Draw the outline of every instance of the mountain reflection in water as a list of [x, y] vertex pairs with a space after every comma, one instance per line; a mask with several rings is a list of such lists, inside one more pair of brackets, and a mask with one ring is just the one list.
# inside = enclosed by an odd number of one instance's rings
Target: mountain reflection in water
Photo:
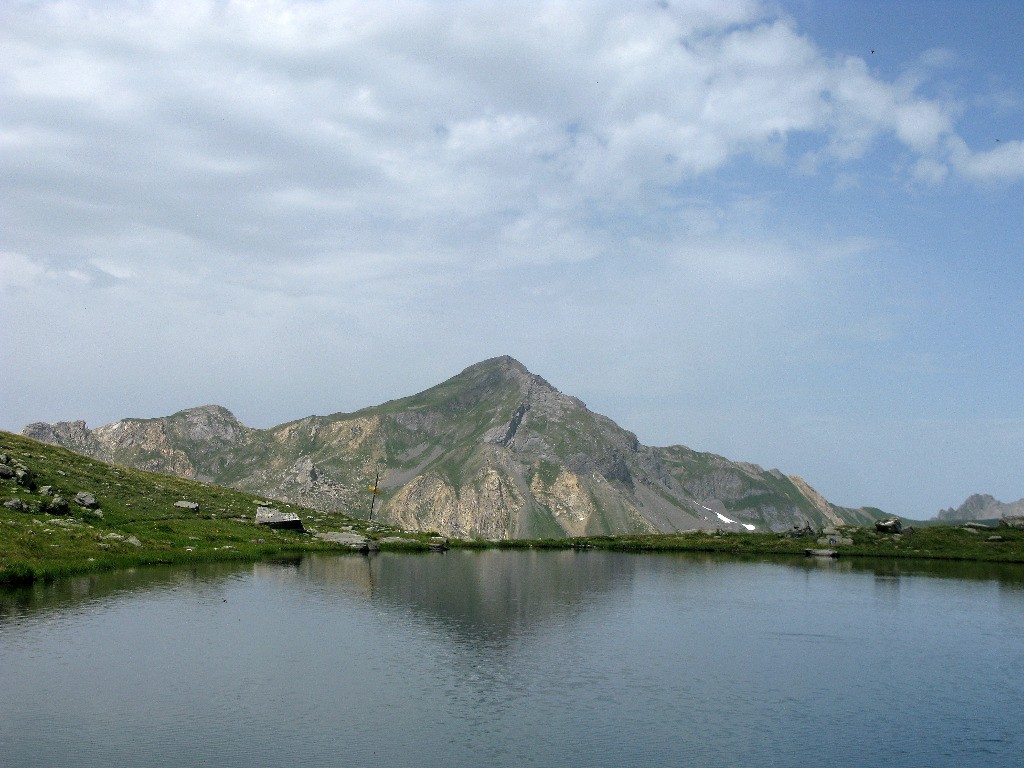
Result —
[[276, 562], [142, 569], [86, 576], [0, 592], [0, 765], [197, 766], [382, 764], [400, 766], [638, 765], [813, 764], [826, 754], [834, 764], [888, 766], [1017, 765], [1024, 743], [1015, 715], [1024, 693], [1024, 582], [1021, 567], [934, 562], [743, 558], [711, 555], [525, 551], [454, 551], [443, 554], [316, 555]]

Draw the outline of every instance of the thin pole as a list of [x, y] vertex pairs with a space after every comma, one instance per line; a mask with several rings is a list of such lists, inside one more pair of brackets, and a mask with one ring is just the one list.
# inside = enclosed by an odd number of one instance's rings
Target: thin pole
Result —
[[379, 493], [378, 486], [380, 472], [378, 468], [373, 486], [370, 488], [371, 492], [371, 505], [367, 523], [372, 522], [372, 516], [376, 497]]

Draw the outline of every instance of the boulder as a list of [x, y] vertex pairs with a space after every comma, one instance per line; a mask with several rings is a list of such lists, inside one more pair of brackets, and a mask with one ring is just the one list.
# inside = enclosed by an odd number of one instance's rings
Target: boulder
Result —
[[12, 498], [4, 502], [3, 506], [14, 511], [26, 512], [30, 511], [30, 507], [23, 500], [16, 498]]
[[80, 491], [75, 495], [74, 502], [77, 504], [88, 509], [96, 509], [99, 505], [94, 495], [84, 491]]
[[14, 478], [17, 483], [18, 484], [30, 490], [34, 491], [36, 487], [36, 484], [33, 476], [30, 470], [22, 464], [15, 464], [14, 469]]
[[256, 511], [255, 522], [259, 525], [265, 525], [271, 528], [278, 529], [284, 529], [301, 531], [305, 530], [301, 520], [297, 514], [293, 512], [287, 512], [276, 509], [272, 507], [261, 507]]
[[200, 506], [198, 503], [190, 501], [185, 500], [181, 500], [174, 503], [174, 507], [185, 509], [192, 511], [198, 511]]
[[45, 499], [41, 502], [39, 512], [55, 515], [64, 515], [69, 513], [69, 505], [67, 500], [60, 495]]
[[1004, 517], [999, 520], [999, 525], [1017, 529], [1024, 529], [1024, 516], [1011, 516], [1009, 517]]
[[367, 537], [351, 532], [323, 532], [316, 534], [316, 538], [325, 541], [342, 545], [360, 551], [368, 551], [370, 541]]
[[15, 476], [15, 471], [5, 463], [0, 464], [0, 479], [13, 479]]
[[902, 523], [898, 518], [895, 517], [876, 521], [875, 526], [876, 530], [883, 533], [900, 533], [902, 530]]

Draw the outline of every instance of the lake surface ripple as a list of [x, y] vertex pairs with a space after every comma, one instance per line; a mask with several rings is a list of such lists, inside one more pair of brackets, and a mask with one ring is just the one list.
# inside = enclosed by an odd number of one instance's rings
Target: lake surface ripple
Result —
[[738, 560], [711, 556], [557, 552], [454, 552], [439, 555], [313, 556], [286, 562], [137, 570], [82, 577], [0, 593], [0, 765], [7, 766], [551, 766], [732, 765], [1019, 766], [1024, 747], [1019, 715], [1024, 696], [1024, 567], [797, 560]]

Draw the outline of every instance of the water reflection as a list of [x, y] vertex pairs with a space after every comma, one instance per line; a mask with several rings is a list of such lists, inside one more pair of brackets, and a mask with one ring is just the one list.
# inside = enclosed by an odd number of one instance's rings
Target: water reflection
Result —
[[[310, 579], [350, 594], [356, 589], [369, 598], [409, 612], [457, 632], [471, 630], [475, 634], [483, 632], [493, 641], [511, 637], [553, 621], [564, 621], [567, 614], [617, 589], [628, 588], [635, 575], [636, 557], [621, 557], [610, 560], [574, 552], [518, 552], [486, 551], [465, 553], [409, 555], [383, 553], [360, 561], [313, 555], [302, 561], [301, 569]], [[436, 578], [442, 564], [443, 580]]]
[[[92, 573], [10, 588], [0, 588], [0, 623], [42, 613], [67, 610], [89, 604], [114, 601], [121, 595], [148, 591], [159, 592], [187, 587], [212, 586], [227, 579], [235, 578], [250, 571], [251, 563], [223, 562], [201, 564], [190, 566], [153, 566]], [[266, 567], [279, 568], [287, 562], [297, 565], [298, 558], [271, 563], [267, 563]]]
[[1017, 766], [1022, 745], [1013, 707], [1024, 697], [1024, 599], [1020, 567], [978, 564], [725, 557], [719, 555], [493, 551], [419, 555], [316, 555], [284, 562], [145, 569], [94, 575], [0, 593], [0, 765], [252, 765], [327, 765], [464, 766], [684, 764], [693, 765], [812, 764], [825, 754], [838, 765], [965, 765], [984, 752], [986, 765]]
[[[498, 639], [563, 616], [601, 595], [628, 588], [634, 578], [639, 560], [647, 560], [646, 567], [659, 560], [704, 567], [734, 563], [771, 563], [808, 571], [842, 574], [874, 574], [877, 589], [898, 592], [901, 578], [909, 576], [996, 582], [1002, 590], [1024, 591], [1024, 564], [874, 558], [740, 557], [709, 553], [660, 553], [602, 558], [600, 552], [484, 551], [439, 554], [313, 555], [289, 557], [253, 563], [207, 563], [190, 566], [157, 566], [88, 574], [20, 587], [0, 588], [0, 624], [40, 612], [65, 610], [78, 605], [113, 599], [124, 593], [206, 587], [213, 590], [222, 582], [252, 574], [255, 578], [387, 603], [454, 628], [483, 627]], [[438, 559], [446, 557], [443, 582], [436, 581]]]

